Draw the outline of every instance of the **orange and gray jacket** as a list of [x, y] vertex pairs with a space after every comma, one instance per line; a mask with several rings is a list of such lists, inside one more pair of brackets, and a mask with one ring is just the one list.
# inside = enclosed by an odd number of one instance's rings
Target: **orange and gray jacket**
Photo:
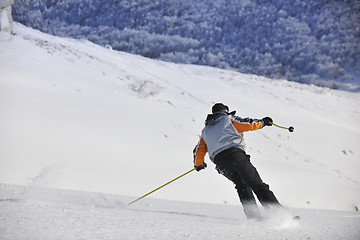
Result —
[[264, 126], [263, 121], [258, 119], [242, 118], [232, 115], [228, 115], [225, 113], [218, 113], [214, 114], [209, 114], [205, 122], [205, 126], [202, 132], [200, 141], [194, 149], [194, 162], [195, 166], [203, 165], [205, 154], [208, 152], [211, 160], [213, 161], [216, 155], [221, 152], [230, 148], [236, 147], [241, 149], [245, 151], [245, 145], [243, 141], [243, 132], [256, 130], [260, 129]]

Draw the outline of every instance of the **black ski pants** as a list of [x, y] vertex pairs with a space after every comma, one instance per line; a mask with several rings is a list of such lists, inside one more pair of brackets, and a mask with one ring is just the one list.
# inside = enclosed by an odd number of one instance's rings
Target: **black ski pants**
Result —
[[215, 157], [214, 161], [217, 171], [233, 182], [234, 184], [241, 202], [244, 208], [245, 215], [249, 218], [258, 218], [260, 215], [253, 193], [254, 192], [261, 204], [265, 207], [274, 206], [281, 207], [281, 206], [274, 194], [269, 188], [269, 186], [263, 182], [257, 170], [250, 161], [250, 155], [248, 155], [242, 150], [238, 148], [231, 148], [220, 153]]

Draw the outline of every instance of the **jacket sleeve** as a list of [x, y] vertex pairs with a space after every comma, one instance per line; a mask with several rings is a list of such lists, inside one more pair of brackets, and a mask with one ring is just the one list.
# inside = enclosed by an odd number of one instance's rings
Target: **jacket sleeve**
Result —
[[240, 132], [252, 131], [260, 129], [264, 126], [263, 121], [259, 119], [243, 118], [237, 116], [233, 116], [231, 120], [232, 123], [239, 133]]
[[195, 166], [199, 166], [203, 164], [204, 162], [204, 158], [206, 154], [208, 151], [207, 146], [203, 138], [201, 138], [199, 142], [195, 147], [193, 151], [194, 160], [194, 164]]

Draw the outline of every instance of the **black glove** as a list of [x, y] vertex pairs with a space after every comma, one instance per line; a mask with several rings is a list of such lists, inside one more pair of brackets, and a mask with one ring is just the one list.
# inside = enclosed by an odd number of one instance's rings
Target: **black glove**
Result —
[[207, 166], [208, 165], [204, 162], [202, 165], [196, 166], [195, 167], [196, 171], [199, 171], [206, 168]]
[[273, 120], [269, 117], [264, 117], [262, 120], [264, 124], [264, 126], [272, 126]]

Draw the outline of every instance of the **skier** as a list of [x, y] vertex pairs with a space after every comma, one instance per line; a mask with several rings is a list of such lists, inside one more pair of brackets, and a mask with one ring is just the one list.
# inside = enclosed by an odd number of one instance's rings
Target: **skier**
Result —
[[193, 151], [194, 155], [194, 166], [198, 172], [208, 166], [204, 161], [205, 154], [208, 152], [210, 160], [216, 165], [216, 170], [234, 183], [239, 197], [244, 209], [245, 214], [248, 219], [261, 219], [261, 215], [253, 194], [253, 191], [262, 205], [266, 208], [278, 207], [282, 207], [268, 185], [263, 182], [256, 169], [250, 161], [250, 155], [246, 154], [243, 138], [243, 132], [256, 130], [272, 125], [272, 120], [269, 116], [262, 119], [241, 118], [235, 115], [236, 111], [230, 112], [228, 106], [221, 103], [216, 103], [212, 108], [212, 113], [207, 116], [200, 140]]

